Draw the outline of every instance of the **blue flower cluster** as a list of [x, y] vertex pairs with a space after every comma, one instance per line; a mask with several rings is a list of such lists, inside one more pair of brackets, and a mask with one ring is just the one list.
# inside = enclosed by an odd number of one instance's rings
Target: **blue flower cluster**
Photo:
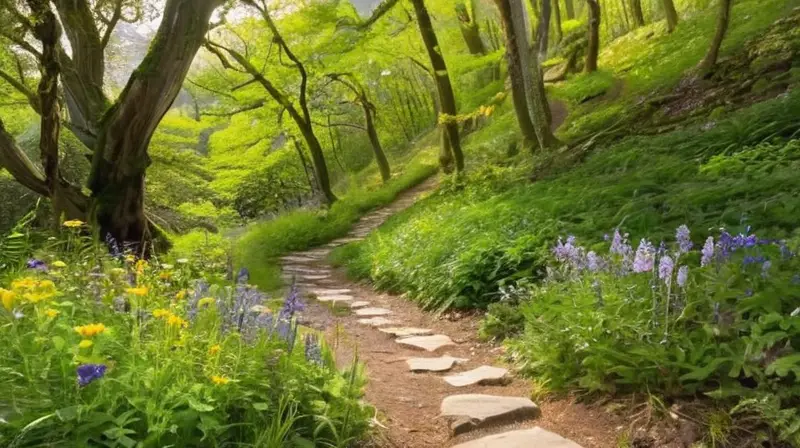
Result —
[[84, 387], [96, 380], [102, 378], [105, 374], [107, 367], [103, 364], [84, 364], [77, 367], [77, 380], [80, 387]]

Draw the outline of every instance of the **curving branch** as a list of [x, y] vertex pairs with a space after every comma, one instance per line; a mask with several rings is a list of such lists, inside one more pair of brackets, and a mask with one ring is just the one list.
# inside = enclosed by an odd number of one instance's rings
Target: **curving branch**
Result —
[[29, 88], [24, 82], [17, 79], [1, 69], [0, 70], [0, 79], [2, 79], [26, 97], [31, 108], [37, 113], [41, 113], [39, 100], [34, 91]]
[[264, 106], [265, 102], [264, 99], [256, 102], [231, 111], [221, 112], [204, 112], [200, 115], [213, 116], [230, 117], [238, 114], [258, 109]]
[[123, 0], [116, 0], [114, 11], [112, 17], [108, 20], [104, 34], [101, 39], [101, 46], [104, 50], [106, 48], [109, 42], [112, 33], [118, 23], [122, 17], [122, 4]]

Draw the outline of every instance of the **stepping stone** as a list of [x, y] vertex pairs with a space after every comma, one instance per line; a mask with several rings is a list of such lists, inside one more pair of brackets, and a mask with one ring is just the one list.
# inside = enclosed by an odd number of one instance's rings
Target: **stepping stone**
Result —
[[290, 275], [284, 274], [283, 277], [290, 280], [294, 277], [301, 281], [303, 280], [307, 281], [324, 280], [330, 278], [330, 275], [324, 274], [302, 274], [298, 273], [295, 275]]
[[325, 269], [317, 269], [307, 268], [296, 266], [291, 266], [287, 265], [282, 268], [285, 273], [297, 274], [301, 274], [324, 275], [329, 276], [332, 271]]
[[450, 420], [450, 427], [455, 436], [475, 429], [493, 425], [537, 418], [540, 414], [540, 410], [529, 398], [497, 396], [479, 394], [450, 395], [441, 402], [441, 416]]
[[432, 330], [428, 329], [409, 327], [391, 327], [379, 329], [380, 331], [398, 337], [403, 337], [424, 335], [428, 335], [432, 333]]
[[353, 296], [342, 294], [338, 295], [332, 295], [318, 296], [316, 299], [317, 301], [325, 303], [328, 302], [348, 302], [353, 300]]
[[335, 244], [338, 246], [355, 242], [361, 241], [365, 238], [355, 237], [345, 237], [347, 238], [343, 238], [335, 240], [328, 244], [331, 245]]
[[392, 313], [392, 311], [384, 308], [366, 307], [368, 308], [362, 308], [355, 311], [356, 316], [369, 317], [384, 316]]
[[349, 304], [351, 309], [362, 308], [366, 307], [370, 305], [370, 302], [364, 301], [354, 301]]
[[359, 324], [368, 325], [374, 327], [378, 327], [386, 325], [391, 325], [395, 324], [395, 321], [390, 320], [383, 317], [371, 317], [373, 318], [359, 319], [358, 322]]
[[487, 385], [502, 384], [506, 379], [508, 369], [489, 366], [482, 366], [472, 370], [445, 377], [444, 380], [449, 384], [456, 387], [462, 387], [476, 384]]
[[428, 336], [415, 336], [398, 339], [394, 342], [412, 347], [426, 350], [432, 352], [442, 347], [450, 345], [455, 345], [449, 337], [445, 335], [432, 335]]
[[517, 430], [485, 437], [467, 442], [457, 445], [452, 448], [582, 448], [581, 446], [572, 441], [538, 427], [530, 429]]
[[310, 263], [318, 261], [318, 259], [306, 256], [285, 256], [280, 258], [281, 261], [289, 263]]
[[330, 249], [317, 249], [315, 250], [311, 250], [303, 253], [303, 256], [309, 257], [316, 260], [327, 257], [330, 253]]
[[427, 371], [432, 372], [440, 372], [447, 371], [453, 368], [454, 364], [465, 362], [468, 360], [464, 359], [455, 358], [448, 356], [443, 356], [438, 358], [411, 358], [406, 361], [409, 367], [409, 370], [415, 372]]
[[351, 289], [333, 289], [317, 288], [309, 290], [309, 293], [318, 296], [338, 295], [343, 294], [348, 294], [352, 292]]

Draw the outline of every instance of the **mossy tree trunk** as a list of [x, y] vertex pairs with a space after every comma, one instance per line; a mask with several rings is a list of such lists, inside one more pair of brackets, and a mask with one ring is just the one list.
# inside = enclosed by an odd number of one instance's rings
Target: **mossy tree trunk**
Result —
[[538, 25], [536, 31], [535, 40], [538, 57], [540, 62], [546, 60], [548, 51], [549, 41], [549, 34], [552, 11], [551, 4], [551, 0], [535, 0], [531, 0], [532, 4], [538, 1], [540, 1], [540, 11]]
[[553, 13], [555, 20], [554, 33], [555, 31], [555, 43], [557, 44], [561, 42], [563, 36], [562, 25], [561, 8], [560, 10], [559, 0], [551, 0], [553, 1], [552, 5]]
[[677, 26], [679, 21], [679, 17], [673, 0], [662, 0], [667, 23], [667, 32], [672, 33]]
[[462, 1], [458, 1], [455, 5], [455, 9], [462, 35], [470, 53], [474, 55], [482, 55], [486, 54], [486, 48], [482, 39], [478, 23], [467, 8], [466, 4]]
[[719, 0], [719, 10], [715, 33], [710, 48], [701, 62], [698, 67], [698, 71], [701, 76], [705, 76], [713, 69], [717, 62], [721, 46], [729, 26], [733, 0]]
[[575, 19], [575, 10], [573, 0], [565, 0], [565, 8], [566, 16], [568, 20], [572, 20]]
[[601, 17], [601, 12], [599, 2], [599, 0], [586, 0], [589, 7], [588, 31], [588, 41], [585, 65], [584, 70], [587, 74], [596, 71], [599, 51], [599, 32]]
[[456, 121], [457, 114], [456, 101], [446, 64], [429, 14], [423, 0], [412, 0], [420, 32], [432, 65], [434, 77], [438, 93], [441, 112], [445, 117], [443, 125], [443, 130], [447, 144], [442, 143], [442, 150], [440, 154], [440, 163], [445, 171], [450, 171], [454, 161], [456, 171], [461, 173], [464, 169], [464, 159], [461, 147], [458, 125]]
[[633, 18], [633, 22], [635, 27], [641, 27], [645, 25], [645, 21], [642, 6], [641, 0], [630, 0], [631, 14]]

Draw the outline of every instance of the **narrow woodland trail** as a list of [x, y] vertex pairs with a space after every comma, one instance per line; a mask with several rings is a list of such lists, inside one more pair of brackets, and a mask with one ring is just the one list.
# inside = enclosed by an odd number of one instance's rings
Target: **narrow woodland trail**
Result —
[[368, 285], [353, 283], [326, 262], [326, 257], [334, 247], [362, 239], [392, 215], [412, 205], [419, 195], [435, 187], [435, 179], [431, 179], [404, 193], [393, 203], [362, 218], [348, 236], [312, 250], [294, 253], [282, 258], [284, 277], [288, 283], [294, 280], [308, 301], [302, 317], [306, 325], [325, 331], [328, 342], [335, 348], [338, 362], [344, 366], [353, 359], [354, 349], [365, 366], [369, 380], [365, 399], [378, 409], [376, 435], [368, 446], [411, 448], [456, 446], [462, 448], [608, 448], [616, 446], [617, 434], [625, 425], [600, 408], [592, 408], [566, 400], [532, 403], [529, 398], [531, 387], [527, 381], [515, 378], [500, 362], [503, 347], [479, 342], [477, 338], [478, 317], [470, 316], [453, 319], [438, 318], [417, 308], [413, 303], [400, 297], [377, 292]]

